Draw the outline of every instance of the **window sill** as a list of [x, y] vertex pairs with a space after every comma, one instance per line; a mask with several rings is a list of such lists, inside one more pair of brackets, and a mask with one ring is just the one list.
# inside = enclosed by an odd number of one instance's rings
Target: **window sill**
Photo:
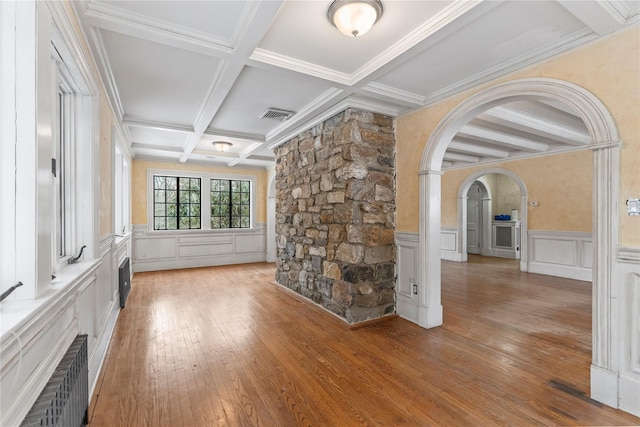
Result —
[[146, 234], [155, 236], [168, 235], [180, 235], [191, 234], [195, 235], [218, 234], [250, 234], [259, 232], [265, 229], [263, 227], [254, 227], [250, 228], [238, 228], [216, 229], [193, 229], [171, 230], [160, 230], [146, 229]]
[[66, 267], [51, 283], [51, 288], [39, 298], [30, 300], [12, 300], [0, 302], [0, 321], [2, 329], [0, 333], [0, 342], [4, 344], [6, 339], [10, 338], [14, 333], [19, 335], [24, 330], [48, 312], [57, 309], [58, 305], [71, 295], [77, 292], [79, 287], [87, 277], [94, 273], [99, 265], [99, 259], [83, 261]]

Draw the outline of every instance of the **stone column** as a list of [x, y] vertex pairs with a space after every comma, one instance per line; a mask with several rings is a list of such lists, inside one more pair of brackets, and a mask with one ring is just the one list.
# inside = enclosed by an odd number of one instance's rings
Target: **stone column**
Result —
[[349, 109], [276, 148], [276, 180], [277, 194], [276, 233], [277, 243], [276, 278], [279, 283], [310, 299], [352, 323], [376, 318], [395, 312], [395, 140], [393, 118], [359, 110]]

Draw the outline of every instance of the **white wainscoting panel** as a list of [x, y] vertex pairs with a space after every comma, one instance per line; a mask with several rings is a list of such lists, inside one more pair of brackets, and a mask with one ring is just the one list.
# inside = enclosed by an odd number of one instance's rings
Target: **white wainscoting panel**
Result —
[[[63, 270], [54, 281], [51, 292], [36, 300], [3, 302], [2, 311], [3, 320], [0, 350], [0, 389], [11, 392], [0, 393], [0, 425], [5, 426], [19, 425], [46, 384], [77, 334], [88, 334], [89, 374], [89, 391], [92, 396], [119, 311], [119, 304], [117, 290], [117, 267], [114, 262], [117, 252], [113, 244], [113, 235], [101, 240], [98, 251], [99, 258], [80, 262]], [[11, 320], [11, 313], [24, 312], [18, 321]], [[126, 255], [126, 249], [122, 249], [121, 255]]]
[[620, 365], [618, 392], [619, 408], [640, 417], [640, 248], [619, 247], [618, 252], [617, 263], [620, 288], [619, 293], [619, 321], [620, 329], [619, 333], [621, 346], [619, 353], [621, 358]]
[[457, 245], [458, 239], [458, 231], [456, 227], [441, 227], [441, 259], [446, 260], [458, 262], [462, 262], [461, 254], [458, 249]]
[[529, 255], [528, 266], [529, 272], [586, 281], [592, 281], [593, 249], [593, 241], [591, 233], [559, 231], [544, 231], [528, 230]]
[[167, 231], [148, 231], [146, 224], [135, 224], [133, 228], [133, 249], [132, 269], [136, 272], [198, 267], [257, 262], [264, 262], [266, 258], [265, 224], [258, 224], [254, 229]]
[[397, 254], [396, 310], [398, 315], [415, 323], [418, 321], [418, 302], [417, 295], [413, 293], [413, 285], [417, 283], [418, 242], [418, 233], [395, 232], [395, 239]]

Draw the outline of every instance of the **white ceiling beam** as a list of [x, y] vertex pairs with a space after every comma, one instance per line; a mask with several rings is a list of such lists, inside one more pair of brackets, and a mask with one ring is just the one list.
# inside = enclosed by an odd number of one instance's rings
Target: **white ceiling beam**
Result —
[[626, 20], [624, 16], [607, 0], [588, 1], [562, 0], [557, 2], [600, 36], [608, 34], [618, 30], [625, 24]]
[[490, 143], [519, 149], [524, 151], [539, 152], [543, 152], [548, 151], [550, 145], [504, 132], [471, 124], [466, 124], [458, 133], [457, 135]]
[[544, 103], [537, 101], [519, 101], [517, 102], [509, 103], [508, 106], [504, 106], [498, 107], [499, 111], [503, 111], [507, 114], [518, 113], [525, 116], [534, 117], [538, 120], [547, 122], [550, 124], [554, 124], [560, 127], [573, 130], [579, 134], [581, 133], [589, 137], [587, 129], [581, 117], [575, 112], [568, 112], [564, 109], [570, 110], [569, 106], [559, 106], [552, 103]]
[[451, 149], [452, 150], [459, 151], [471, 154], [475, 154], [479, 156], [487, 156], [492, 157], [505, 158], [509, 157], [509, 151], [496, 148], [487, 147], [476, 144], [469, 142], [462, 141], [454, 138], [450, 143], [447, 150]]
[[443, 159], [447, 161], [458, 162], [478, 163], [480, 161], [480, 157], [464, 154], [446, 151]]
[[279, 10], [283, 0], [256, 3], [252, 6], [255, 8], [251, 14], [252, 19], [248, 21], [240, 36], [240, 40], [236, 48], [236, 52], [233, 58], [225, 63], [219, 73], [211, 84], [209, 93], [205, 97], [204, 104], [194, 124], [195, 133], [188, 138], [183, 154], [180, 158], [180, 162], [186, 162], [216, 114], [232, 88], [253, 51], [262, 39]]
[[167, 152], [178, 153], [182, 153], [182, 148], [179, 147], [161, 146], [150, 144], [136, 143], [132, 143], [131, 146], [132, 150], [150, 150]]
[[524, 132], [561, 143], [576, 146], [588, 145], [591, 141], [590, 137], [587, 133], [579, 132], [574, 129], [530, 115], [519, 113], [513, 110], [507, 108], [497, 107], [486, 112], [476, 117], [483, 121], [516, 130]]
[[86, 18], [89, 25], [161, 44], [221, 58], [230, 58], [233, 54], [234, 40], [226, 40], [209, 36], [200, 32], [194, 31], [130, 12], [113, 5], [100, 2], [90, 1], [86, 10]]
[[452, 167], [454, 163], [449, 161], [443, 161], [442, 164], [442, 168], [444, 169]]
[[164, 131], [184, 133], [193, 133], [194, 131], [193, 127], [184, 125], [165, 123], [139, 119], [127, 116], [126, 115], [122, 121], [123, 125], [127, 126], [143, 128]]

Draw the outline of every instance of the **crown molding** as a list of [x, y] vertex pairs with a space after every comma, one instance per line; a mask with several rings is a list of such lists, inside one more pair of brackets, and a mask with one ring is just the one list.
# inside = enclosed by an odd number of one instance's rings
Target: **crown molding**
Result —
[[[172, 25], [167, 22], [144, 16], [134, 12], [124, 10], [116, 6], [105, 4], [99, 1], [93, 0], [87, 3], [86, 16], [92, 20], [91, 24], [97, 27], [114, 31], [162, 44], [186, 49], [213, 56], [226, 56], [230, 57], [233, 53], [238, 40], [220, 38], [196, 31], [177, 25]], [[245, 28], [234, 30], [234, 36], [238, 36]], [[246, 16], [242, 17], [241, 21], [243, 26], [247, 27]], [[244, 14], [249, 14], [248, 10]]]
[[458, 26], [462, 26], [462, 23], [456, 25], [454, 21], [482, 3], [475, 0], [461, 0], [453, 2], [439, 13], [414, 30], [356, 71], [350, 77], [350, 81], [354, 84], [365, 78], [423, 41], [445, 27], [450, 26], [454, 29]]
[[176, 124], [161, 122], [151, 121], [133, 117], [125, 115], [122, 120], [122, 124], [126, 126], [137, 127], [165, 131], [185, 133], [194, 133], [193, 127], [185, 125]]
[[455, 83], [433, 93], [425, 97], [425, 107], [446, 98], [500, 77], [517, 71], [529, 66], [537, 63], [575, 48], [598, 38], [589, 28], [583, 28], [561, 39], [549, 47], [541, 48], [491, 68], [482, 73], [478, 73], [468, 78]]
[[124, 118], [124, 111], [117, 86], [116, 80], [109, 62], [103, 40], [99, 29], [92, 27], [89, 30], [94, 46], [100, 68], [102, 70], [106, 84], [104, 84], [105, 89], [110, 100], [117, 120], [121, 122]]
[[151, 150], [167, 152], [176, 153], [181, 153], [184, 151], [179, 147], [161, 146], [149, 144], [137, 143], [131, 143], [131, 150], [139, 150], [137, 149], [146, 150]]
[[325, 110], [321, 113], [310, 120], [282, 135], [277, 137], [272, 140], [267, 139], [267, 148], [273, 149], [285, 142], [314, 127], [341, 112], [349, 108], [355, 108], [395, 117], [399, 115], [398, 109], [390, 107], [386, 104], [377, 103], [376, 101], [353, 98], [348, 98]]
[[343, 90], [335, 88], [330, 88], [306, 105], [290, 119], [282, 123], [267, 134], [266, 139], [268, 141], [272, 139], [277, 135], [293, 127], [297, 124], [303, 122], [308, 119], [308, 117], [314, 113], [319, 109], [340, 97], [344, 92]]
[[616, 7], [610, 1], [575, 2], [575, 1], [560, 0], [558, 3], [597, 34], [601, 36], [614, 32], [624, 26], [628, 18], [622, 11], [625, 9], [628, 11], [626, 5], [621, 4], [620, 8]]
[[424, 105], [425, 97], [421, 95], [376, 82], [371, 82], [362, 87], [362, 90], [382, 96], [390, 98], [396, 101], [404, 102], [413, 107], [421, 107]]

